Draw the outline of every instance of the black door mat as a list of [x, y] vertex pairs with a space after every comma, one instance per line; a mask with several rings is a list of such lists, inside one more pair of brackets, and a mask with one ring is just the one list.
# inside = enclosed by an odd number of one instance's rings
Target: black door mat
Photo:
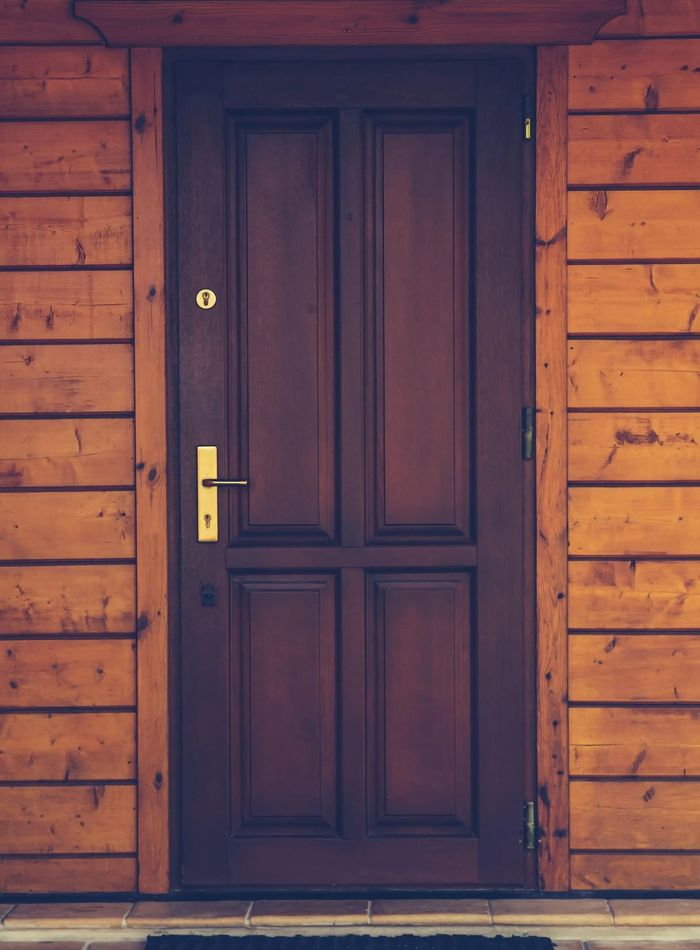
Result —
[[279, 937], [256, 935], [229, 936], [169, 935], [148, 937], [145, 950], [553, 950], [552, 940], [543, 937], [454, 935], [419, 936], [410, 934], [395, 936], [358, 935], [328, 936], [311, 935], [307, 936]]

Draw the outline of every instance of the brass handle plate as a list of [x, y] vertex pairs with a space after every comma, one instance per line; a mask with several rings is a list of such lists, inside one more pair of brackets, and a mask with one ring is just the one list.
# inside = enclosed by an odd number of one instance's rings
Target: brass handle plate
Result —
[[197, 516], [198, 542], [218, 542], [218, 491], [216, 487], [209, 487], [204, 483], [208, 480], [216, 480], [218, 472], [217, 446], [197, 446]]
[[205, 446], [199, 445], [197, 449], [197, 521], [198, 541], [204, 543], [218, 542], [219, 538], [218, 529], [218, 487], [243, 487], [248, 485], [248, 481], [241, 479], [218, 479], [218, 453], [217, 446]]

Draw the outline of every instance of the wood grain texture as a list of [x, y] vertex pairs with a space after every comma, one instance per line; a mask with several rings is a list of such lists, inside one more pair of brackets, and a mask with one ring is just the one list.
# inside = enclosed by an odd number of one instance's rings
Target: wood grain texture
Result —
[[569, 120], [568, 180], [570, 185], [604, 186], [609, 185], [696, 185], [700, 179], [700, 132], [695, 115], [572, 115]]
[[700, 709], [674, 708], [577, 707], [570, 710], [570, 752], [571, 774], [578, 776], [630, 776], [691, 777], [700, 775]]
[[0, 197], [0, 266], [65, 266], [88, 267], [96, 265], [130, 265], [132, 258], [131, 235], [131, 199], [123, 196], [69, 197]]
[[0, 132], [3, 138], [3, 148], [0, 154], [0, 192], [110, 192], [128, 190], [131, 186], [130, 140], [128, 123], [124, 121], [105, 121], [13, 122], [0, 124]]
[[602, 852], [571, 855], [572, 890], [613, 890], [650, 891], [695, 890], [700, 876], [700, 854], [620, 854]]
[[697, 555], [700, 542], [700, 487], [574, 487], [569, 491], [569, 531], [570, 553], [574, 555]]
[[570, 192], [568, 201], [569, 255], [571, 260], [653, 260], [694, 259], [700, 257], [700, 247], [697, 236], [697, 221], [700, 214], [700, 192], [693, 190], [662, 190], [628, 191], [598, 190]]
[[78, 492], [0, 493], [0, 560], [21, 560], [113, 558], [132, 558], [135, 552], [134, 499], [133, 491], [82, 491]]
[[0, 652], [0, 706], [15, 709], [34, 707], [88, 707], [131, 706], [135, 700], [135, 658], [133, 642], [128, 640], [20, 640], [6, 641]]
[[132, 335], [133, 288], [131, 273], [124, 271], [86, 271], [37, 271], [0, 272], [0, 339], [11, 341], [55, 341], [101, 339], [129, 339]]
[[643, 41], [603, 41], [573, 49], [570, 56], [569, 105], [573, 111], [644, 111], [697, 109], [700, 104], [700, 41], [689, 39], [656, 40], [653, 44]]
[[29, 38], [33, 44], [47, 44], [54, 45], [59, 43], [82, 44], [95, 44], [101, 41], [96, 30], [84, 22], [72, 17], [72, 0], [0, 0], [0, 35], [2, 44], [24, 44]]
[[0, 47], [0, 116], [11, 118], [59, 117], [126, 117], [129, 113], [128, 84], [128, 50], [97, 47], [54, 47], [49, 55], [40, 46]]
[[700, 414], [692, 412], [680, 413], [619, 413], [574, 413], [569, 418], [569, 478], [573, 481], [690, 481], [700, 479]]
[[136, 750], [136, 725], [134, 713], [0, 713], [0, 781], [43, 781], [127, 780], [135, 778]]
[[577, 408], [655, 408], [700, 407], [700, 340], [606, 340], [578, 339], [569, 342], [569, 406]]
[[539, 879], [541, 888], [554, 891], [569, 890], [568, 846], [568, 749], [566, 702], [567, 682], [566, 649], [567, 610], [566, 407], [566, 146], [567, 50], [563, 48], [543, 48], [538, 51], [537, 176], [536, 234], [536, 388], [537, 422], [536, 431], [537, 501], [537, 597], [538, 767]]
[[422, 8], [417, 16], [411, 3], [392, 0], [373, 0], [364, 4], [361, 17], [352, 0], [341, 0], [288, 3], [283, 0], [258, 0], [254, 6], [243, 0], [173, 0], [155, 5], [148, 0], [113, 0], [109, 3], [91, 0], [77, 0], [76, 13], [98, 27], [111, 45], [136, 46], [221, 45], [396, 45], [462, 43], [549, 43], [590, 42], [601, 25], [624, 10], [623, 0], [588, 0], [574, 4], [564, 0], [447, 0], [438, 7]]
[[634, 782], [614, 781], [576, 781], [571, 784], [571, 842], [574, 849], [617, 849], [632, 850], [665, 849], [693, 850], [700, 848], [700, 790], [697, 781], [679, 782], [650, 780]]
[[0, 887], [4, 893], [20, 894], [75, 893], [85, 892], [86, 884], [93, 893], [133, 893], [136, 889], [136, 859], [132, 857], [56, 857], [44, 856], [32, 858], [14, 857], [0, 858]]
[[133, 633], [135, 629], [135, 570], [133, 565], [102, 565], [0, 566], [0, 635], [97, 634]]
[[134, 272], [135, 336], [136, 436], [137, 477], [136, 486], [138, 583], [137, 590], [138, 638], [139, 820], [139, 889], [145, 893], [165, 893], [170, 889], [169, 808], [168, 565], [166, 375], [165, 247], [163, 153], [162, 57], [161, 49], [138, 49], [131, 53], [134, 191], [134, 244], [136, 250]]
[[136, 791], [134, 786], [113, 786], [96, 784], [85, 786], [8, 786], [0, 788], [0, 854], [99, 853], [127, 853], [135, 850], [136, 820], [135, 810]]
[[631, 37], [700, 36], [700, 8], [695, 0], [628, 0], [626, 14], [609, 21], [599, 32], [600, 37]]
[[616, 333], [632, 336], [648, 333], [698, 333], [700, 328], [697, 318], [700, 313], [700, 264], [641, 264], [593, 265], [570, 265], [568, 271], [568, 315], [569, 333], [601, 334]]
[[100, 419], [88, 418], [69, 419], [0, 420], [0, 487], [126, 486], [134, 483], [133, 421], [129, 419], [115, 418]]
[[37, 413], [130, 412], [133, 408], [133, 357], [132, 346], [128, 344], [51, 345], [35, 344], [21, 344], [14, 346], [0, 347], [0, 414]]
[[569, 566], [569, 622], [572, 629], [609, 630], [686, 630], [700, 627], [700, 561], [596, 561], [572, 561]]
[[660, 702], [669, 703], [698, 702], [700, 698], [700, 639], [697, 635], [663, 634], [655, 635], [623, 634], [573, 634], [569, 639], [570, 701], [575, 702], [611, 703], [622, 702], [639, 703]]

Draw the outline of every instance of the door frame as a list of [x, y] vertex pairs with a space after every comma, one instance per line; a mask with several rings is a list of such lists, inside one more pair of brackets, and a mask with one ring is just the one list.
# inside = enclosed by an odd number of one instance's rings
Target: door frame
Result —
[[[352, 49], [308, 48], [181, 48], [164, 50], [164, 133], [167, 323], [168, 487], [169, 630], [171, 803], [170, 818], [171, 891], [196, 896], [210, 891], [188, 887], [181, 884], [182, 781], [181, 672], [180, 559], [181, 503], [179, 477], [180, 455], [179, 397], [179, 313], [177, 275], [177, 220], [175, 67], [179, 62], [220, 60], [230, 62], [336, 60], [438, 60], [443, 59], [486, 60], [504, 56], [521, 61], [530, 95], [523, 105], [523, 117], [533, 114], [536, 76], [536, 52], [532, 47], [372, 47]], [[524, 654], [529, 660], [523, 672], [526, 703], [523, 712], [523, 733], [527, 740], [525, 781], [528, 800], [536, 800], [537, 775], [536, 581], [535, 537], [536, 519], [535, 480], [535, 460], [523, 465], [523, 582], [526, 606], [523, 622]], [[523, 351], [523, 407], [535, 406], [535, 142], [524, 142], [522, 152], [523, 173], [522, 298], [523, 339], [530, 341]], [[528, 878], [536, 881], [537, 852], [528, 852]], [[332, 896], [366, 893], [361, 887], [332, 890]], [[409, 892], [405, 887], [371, 891], [374, 896]], [[482, 889], [452, 888], [450, 894], [484, 893]], [[304, 896], [330, 894], [319, 890], [304, 890]], [[218, 895], [243, 893], [226, 889], [214, 892]], [[260, 896], [260, 889], [248, 888], [244, 893]], [[274, 892], [289, 898], [292, 890]], [[522, 893], [533, 892], [534, 888], [524, 888]]]

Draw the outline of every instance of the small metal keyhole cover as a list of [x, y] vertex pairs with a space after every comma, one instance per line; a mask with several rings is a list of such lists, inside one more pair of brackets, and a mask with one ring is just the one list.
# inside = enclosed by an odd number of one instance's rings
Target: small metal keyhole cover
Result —
[[216, 295], [211, 289], [202, 289], [197, 293], [196, 298], [197, 305], [202, 309], [207, 310], [213, 308], [216, 303]]

